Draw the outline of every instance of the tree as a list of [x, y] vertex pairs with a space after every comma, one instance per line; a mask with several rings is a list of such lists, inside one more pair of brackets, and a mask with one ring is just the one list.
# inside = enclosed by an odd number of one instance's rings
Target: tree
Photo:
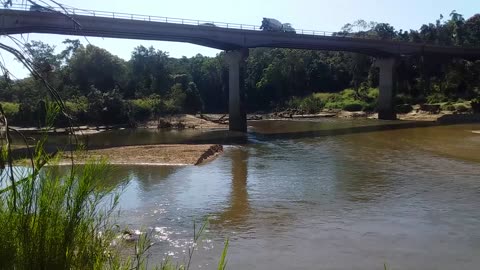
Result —
[[480, 14], [476, 14], [470, 18], [466, 21], [464, 26], [465, 28], [465, 41], [467, 45], [474, 46], [480, 46], [480, 34], [479, 36], [480, 30]]
[[68, 70], [69, 76], [73, 84], [77, 85], [84, 95], [88, 95], [92, 86], [102, 92], [108, 92], [118, 87], [120, 93], [121, 92], [125, 91], [126, 65], [125, 61], [103, 49], [92, 45], [87, 45], [86, 47], [82, 46], [77, 48], [68, 62]]
[[128, 64], [129, 64], [130, 73], [129, 90], [126, 97], [131, 97], [135, 96], [140, 97], [144, 97], [153, 94], [165, 95], [168, 91], [172, 84], [171, 77], [170, 78], [171, 71], [168, 54], [159, 50], [155, 50], [153, 47], [147, 48], [143, 46], [139, 46], [134, 49], [132, 56]]
[[44, 43], [40, 41], [32, 41], [25, 44], [25, 47], [31, 56], [34, 67], [43, 74], [46, 74], [59, 69], [61, 62], [59, 56], [55, 54], [55, 47]]

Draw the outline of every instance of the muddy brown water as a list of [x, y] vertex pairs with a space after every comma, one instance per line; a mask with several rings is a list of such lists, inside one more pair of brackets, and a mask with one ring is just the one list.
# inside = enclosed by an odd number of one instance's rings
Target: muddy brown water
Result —
[[[174, 167], [122, 166], [115, 168], [110, 184], [118, 185], [125, 179], [129, 181], [120, 202], [122, 212], [119, 222], [135, 229], [151, 232], [157, 243], [152, 249], [152, 261], [161, 260], [166, 254], [179, 261], [184, 259], [193, 234], [193, 220], [210, 219], [210, 225], [194, 256], [193, 269], [215, 269], [222, 250], [224, 238], [230, 238], [228, 269], [383, 269], [384, 262], [392, 269], [479, 269], [480, 263], [480, 135], [470, 131], [480, 129], [480, 124], [436, 126], [421, 124], [359, 120], [322, 119], [309, 121], [251, 121], [247, 144], [227, 146], [222, 156], [202, 166]], [[211, 136], [218, 140], [219, 133], [209, 133], [204, 131], [162, 132], [144, 130], [140, 131], [117, 131], [90, 136], [90, 143], [99, 145], [134, 144], [187, 141]]]

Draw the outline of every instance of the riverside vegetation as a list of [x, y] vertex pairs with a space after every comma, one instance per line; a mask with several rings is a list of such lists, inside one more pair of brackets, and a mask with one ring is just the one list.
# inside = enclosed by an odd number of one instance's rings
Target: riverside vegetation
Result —
[[[56, 53], [55, 47], [38, 41], [32, 41], [25, 45], [34, 65], [64, 100], [69, 113], [76, 120], [76, 124], [93, 124], [100, 125], [127, 124], [134, 126], [141, 122], [166, 114], [203, 112], [208, 113], [225, 113], [228, 95], [228, 71], [223, 60], [223, 52], [214, 57], [196, 56], [189, 58], [171, 58], [166, 52], [141, 46], [135, 48], [128, 62], [99, 47], [81, 44], [79, 40], [66, 40], [63, 51]], [[378, 71], [374, 66], [372, 57], [354, 53], [313, 51], [304, 50], [257, 48], [251, 50], [244, 69], [243, 85], [245, 89], [247, 108], [249, 112], [282, 110], [287, 108], [298, 109], [312, 113], [325, 109], [337, 109], [375, 111], [378, 82]], [[439, 104], [445, 109], [463, 112], [479, 110], [480, 61], [472, 62], [460, 59], [433, 59], [426, 57], [404, 57], [398, 67], [397, 103], [400, 111], [409, 110], [407, 104]], [[436, 22], [423, 25], [419, 30], [396, 30], [387, 23], [366, 22], [361, 20], [345, 25], [336, 35], [351, 35], [364, 38], [382, 39], [443, 45], [480, 46], [480, 13], [467, 19], [454, 10], [446, 20], [442, 15]], [[33, 77], [16, 80], [7, 74], [0, 81], [0, 99], [7, 115], [13, 125], [42, 126], [45, 112], [44, 95], [44, 85]], [[61, 118], [56, 121], [55, 126], [67, 125], [65, 119]]]
[[[194, 228], [193, 244], [189, 249], [186, 264], [175, 264], [168, 258], [158, 265], [149, 264], [148, 251], [153, 244], [147, 232], [141, 234], [134, 244], [122, 241], [124, 232], [115, 222], [117, 204], [121, 192], [116, 191], [114, 187], [104, 185], [102, 179], [109, 177], [110, 169], [106, 160], [91, 160], [80, 166], [76, 165], [72, 155], [70, 173], [58, 173], [55, 166], [45, 167], [47, 163], [53, 166], [60, 155], [50, 155], [45, 152], [43, 147], [48, 137], [44, 135], [30, 152], [29, 166], [17, 167], [12, 164], [10, 132], [15, 131], [8, 127], [7, 118], [2, 118], [7, 134], [1, 145], [0, 168], [0, 251], [0, 269], [157, 269], [189, 269], [195, 247], [206, 227], [206, 223], [198, 229]], [[56, 117], [61, 110], [56, 104], [47, 103], [45, 126], [51, 127]], [[227, 240], [217, 268], [225, 270], [228, 242]]]

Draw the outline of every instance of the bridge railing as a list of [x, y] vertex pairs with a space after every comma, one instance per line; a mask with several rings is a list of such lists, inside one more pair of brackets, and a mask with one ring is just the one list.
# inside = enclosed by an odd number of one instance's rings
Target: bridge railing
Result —
[[[135, 20], [138, 21], [143, 21], [158, 22], [179, 24], [206, 27], [219, 27], [223, 28], [234, 29], [258, 31], [262, 31], [261, 26], [255, 25], [221, 22], [202, 20], [198, 20], [166, 17], [136, 14], [116, 12], [91, 10], [75, 8], [66, 6], [50, 6], [48, 7], [42, 7], [40, 11], [35, 12], [59, 12], [70, 15], [79, 15], [99, 17], [110, 18]], [[322, 36], [333, 36], [335, 32], [312, 30], [296, 29], [296, 34]], [[30, 11], [31, 5], [27, 5], [13, 4], [9, 9], [26, 11]], [[292, 33], [284, 33], [287, 34], [294, 34]], [[340, 36], [345, 38], [345, 35]]]

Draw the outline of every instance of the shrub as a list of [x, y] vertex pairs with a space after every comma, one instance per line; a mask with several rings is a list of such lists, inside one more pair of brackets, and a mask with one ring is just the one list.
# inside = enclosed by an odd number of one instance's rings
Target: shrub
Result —
[[315, 98], [314, 96], [310, 96], [304, 99], [303, 99], [300, 105], [299, 109], [307, 113], [314, 113], [318, 112], [322, 110], [324, 106], [324, 104], [321, 99]]
[[144, 121], [150, 119], [154, 110], [154, 101], [150, 99], [137, 99], [135, 100], [131, 100], [129, 103], [130, 110], [131, 116], [136, 121]]
[[337, 93], [313, 93], [312, 95], [314, 98], [322, 100], [325, 103], [331, 101], [335, 101], [340, 99], [340, 95]]
[[346, 89], [340, 92], [340, 97], [341, 95], [342, 100], [355, 100], [359, 98], [355, 90], [351, 89]]
[[350, 101], [346, 101], [343, 105], [343, 110], [352, 112], [357, 111], [362, 111], [366, 105], [366, 103], [362, 101], [356, 100], [348, 100]]
[[343, 102], [327, 102], [324, 107], [326, 109], [342, 109], [344, 105]]
[[428, 104], [435, 104], [444, 102], [448, 101], [448, 98], [442, 93], [434, 93], [429, 95], [428, 95], [426, 99]]
[[376, 110], [377, 106], [377, 102], [376, 100], [371, 102], [366, 103], [366, 105], [365, 105], [363, 110], [367, 112], [374, 112]]
[[316, 93], [309, 96], [302, 98], [297, 97], [293, 97], [289, 100], [286, 103], [286, 107], [292, 109], [301, 110], [302, 112], [309, 113], [316, 113], [320, 111], [324, 108], [325, 102], [324, 104], [324, 99], [321, 97], [327, 97], [322, 93]]
[[1, 102], [2, 107], [5, 113], [7, 118], [13, 118], [17, 115], [19, 111], [19, 107], [20, 107], [18, 103], [6, 102]]
[[87, 112], [92, 121], [98, 124], [121, 124], [128, 122], [126, 106], [124, 101], [117, 90], [117, 89], [107, 92], [103, 93], [93, 87], [91, 92], [87, 97], [89, 101], [88, 108]]
[[186, 99], [186, 95], [185, 91], [180, 83], [176, 83], [171, 89], [169, 95], [169, 99], [167, 103], [167, 108], [173, 112], [180, 112], [183, 110], [185, 103]]
[[88, 109], [88, 99], [85, 97], [80, 97], [75, 99], [67, 101], [65, 103], [66, 108], [73, 113], [86, 112]]
[[448, 102], [446, 103], [441, 105], [441, 110], [444, 111], [455, 111], [456, 109], [454, 105], [450, 102]]
[[301, 102], [302, 102], [302, 98], [296, 97], [292, 97], [285, 103], [286, 107], [292, 109], [296, 109], [300, 108]]
[[454, 105], [455, 111], [462, 113], [468, 112], [470, 111], [470, 107], [469, 109], [465, 104], [456, 104]]
[[84, 123], [88, 122], [89, 119], [88, 114], [88, 106], [89, 108], [88, 99], [85, 97], [78, 97], [80, 98], [73, 99], [69, 101], [65, 102], [65, 105], [69, 114], [71, 114], [71, 115], [77, 123]]
[[322, 110], [323, 109], [342, 109], [350, 111], [358, 111], [363, 110], [374, 111], [377, 105], [378, 89], [376, 88], [362, 88], [363, 93], [359, 96], [353, 89], [346, 89], [338, 93], [314, 93], [311, 95], [304, 98], [292, 97], [286, 104], [288, 108], [292, 108], [299, 109], [308, 113], [314, 113]]
[[367, 97], [373, 100], [377, 100], [379, 96], [379, 89], [377, 88], [369, 88], [367, 91]]

